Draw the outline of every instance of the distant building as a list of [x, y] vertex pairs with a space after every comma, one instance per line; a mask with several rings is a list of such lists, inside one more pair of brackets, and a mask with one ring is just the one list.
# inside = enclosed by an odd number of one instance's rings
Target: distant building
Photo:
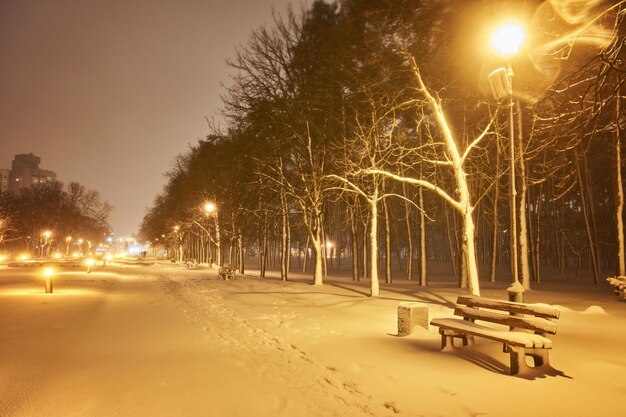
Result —
[[19, 194], [22, 189], [26, 189], [38, 184], [56, 181], [56, 173], [52, 171], [38, 168], [42, 159], [31, 153], [29, 154], [17, 154], [12, 162], [12, 166], [11, 170], [1, 170], [2, 186], [4, 191], [4, 171], [8, 171], [7, 189], [10, 193]]
[[10, 170], [6, 169], [1, 169], [0, 167], [0, 193], [7, 192], [9, 187], [9, 180]]

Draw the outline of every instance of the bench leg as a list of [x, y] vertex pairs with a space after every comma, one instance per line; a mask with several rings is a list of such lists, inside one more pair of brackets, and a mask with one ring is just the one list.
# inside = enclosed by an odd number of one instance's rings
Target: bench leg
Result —
[[549, 365], [549, 355], [547, 349], [527, 349], [526, 354], [532, 357], [534, 362], [534, 367], [545, 365]]
[[527, 366], [525, 360], [526, 353], [524, 347], [519, 347], [507, 346], [507, 349], [510, 355], [510, 365], [511, 375], [515, 375], [526, 370]]
[[454, 347], [454, 336], [451, 334], [447, 333], [444, 329], [440, 329], [441, 341], [441, 347], [442, 351], [448, 351], [453, 349]]

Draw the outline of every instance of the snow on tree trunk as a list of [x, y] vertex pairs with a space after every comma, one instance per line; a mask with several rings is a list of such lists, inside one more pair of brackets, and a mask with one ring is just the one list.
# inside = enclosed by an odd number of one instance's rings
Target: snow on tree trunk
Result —
[[420, 217], [420, 267], [419, 271], [420, 275], [420, 286], [427, 286], [427, 270], [426, 247], [426, 221], [425, 217], [424, 208], [423, 189], [420, 188], [419, 193]]
[[378, 190], [375, 190], [370, 202], [370, 268], [371, 290], [370, 295], [374, 297], [379, 296], [379, 290], [377, 256], [378, 249], [377, 242], [378, 235], [377, 224], [378, 213], [377, 209], [378, 197]]
[[[405, 216], [405, 221], [407, 233], [407, 280], [412, 281], [413, 265], [413, 243], [411, 226], [410, 205], [407, 201], [404, 202]], [[403, 198], [408, 199], [408, 196], [406, 188], [406, 183], [402, 183]]]
[[518, 100], [517, 104], [518, 118], [517, 116], [518, 127], [519, 145], [518, 150], [520, 165], [519, 171], [521, 187], [519, 213], [520, 222], [519, 223], [519, 251], [521, 270], [521, 283], [524, 289], [530, 289], [530, 283], [529, 253], [528, 238], [527, 215], [526, 203], [527, 197], [527, 186], [525, 166], [524, 155], [523, 151], [522, 112], [521, 107]]
[[285, 194], [281, 188], [280, 196], [281, 218], [281, 277], [282, 281], [288, 281], [288, 265], [289, 251], [288, 226], [288, 208], [286, 203]]
[[468, 290], [472, 295], [480, 295], [478, 270], [475, 253], [474, 230], [473, 212], [474, 208], [471, 203], [470, 192], [463, 164], [464, 160], [461, 156], [451, 131], [440, 103], [428, 92], [418, 71], [417, 75], [420, 87], [428, 102], [431, 109], [435, 114], [441, 133], [442, 133], [447, 152], [451, 159], [456, 181], [458, 197], [458, 204], [454, 205], [461, 214], [463, 223], [464, 259], [466, 263]]
[[352, 281], [358, 281], [359, 276], [358, 259], [358, 254], [357, 231], [356, 229], [354, 208], [350, 207], [349, 211], [350, 221], [350, 229], [352, 252]]
[[316, 230], [316, 234], [311, 240], [312, 246], [315, 263], [314, 268], [314, 285], [323, 285], [323, 281], [322, 248], [322, 242], [320, 232]]
[[385, 262], [385, 283], [392, 283], [391, 246], [390, 219], [389, 221], [389, 208], [386, 199], [383, 199], [383, 203], [385, 218], [385, 255], [386, 253]]

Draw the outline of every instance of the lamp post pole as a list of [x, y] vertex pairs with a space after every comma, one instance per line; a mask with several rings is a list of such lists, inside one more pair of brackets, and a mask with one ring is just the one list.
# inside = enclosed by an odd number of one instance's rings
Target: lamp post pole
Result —
[[506, 73], [508, 81], [509, 109], [509, 151], [510, 165], [509, 169], [510, 173], [510, 226], [511, 248], [511, 260], [513, 284], [519, 284], [518, 259], [518, 250], [517, 227], [516, 208], [517, 204], [516, 199], [517, 195], [516, 186], [515, 157], [515, 136], [514, 113], [514, 103], [512, 83], [513, 75], [512, 67], [509, 62], [507, 66]]
[[207, 215], [213, 215], [215, 219], [215, 233], [216, 237], [215, 241], [216, 249], [216, 262], [218, 267], [222, 267], [221, 256], [221, 251], [220, 230], [218, 212], [215, 204], [210, 202], [206, 202], [203, 207], [203, 208]]
[[515, 134], [513, 84], [513, 70], [509, 58], [518, 52], [525, 38], [524, 30], [521, 25], [513, 22], [504, 25], [496, 30], [492, 39], [492, 46], [503, 56], [507, 57], [507, 66], [491, 73], [490, 78], [493, 87], [498, 84], [495, 75], [504, 71], [506, 93], [500, 89], [494, 88], [494, 94], [501, 98], [504, 94], [508, 95], [509, 111], [509, 157], [510, 161], [509, 170], [510, 181], [509, 185], [510, 209], [510, 254], [512, 282], [507, 291], [510, 301], [522, 302], [524, 289], [519, 280], [518, 263], [518, 244], [516, 187], [515, 150]]

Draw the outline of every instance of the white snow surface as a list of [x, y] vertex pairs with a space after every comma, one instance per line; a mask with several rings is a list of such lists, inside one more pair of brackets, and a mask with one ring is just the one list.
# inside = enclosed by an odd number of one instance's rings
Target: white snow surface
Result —
[[[175, 265], [111, 265], [88, 274], [83, 271], [61, 271], [55, 278], [54, 294], [44, 294], [43, 279], [33, 270], [0, 267], [0, 417], [198, 416], [217, 417], [402, 416], [624, 416], [623, 400], [626, 396], [626, 303], [619, 301], [606, 284], [596, 287], [575, 282], [547, 282], [525, 294], [525, 301], [562, 306], [563, 310], [550, 354], [551, 366], [535, 368], [521, 376], [509, 376], [509, 359], [499, 343], [477, 338], [476, 345], [441, 353], [437, 328], [421, 329], [406, 337], [397, 337], [396, 307], [403, 301], [427, 303], [431, 317], [451, 317], [455, 298], [466, 293], [453, 282], [434, 282], [426, 289], [400, 278], [392, 285], [383, 284], [380, 298], [368, 298], [368, 282], [353, 283], [349, 277], [327, 278], [324, 286], [311, 286], [309, 275], [293, 274], [290, 282], [281, 282], [274, 273], [262, 280], [255, 271], [232, 281], [218, 281], [216, 269], [187, 270]], [[494, 285], [483, 283], [482, 295], [506, 300], [505, 282]]]

